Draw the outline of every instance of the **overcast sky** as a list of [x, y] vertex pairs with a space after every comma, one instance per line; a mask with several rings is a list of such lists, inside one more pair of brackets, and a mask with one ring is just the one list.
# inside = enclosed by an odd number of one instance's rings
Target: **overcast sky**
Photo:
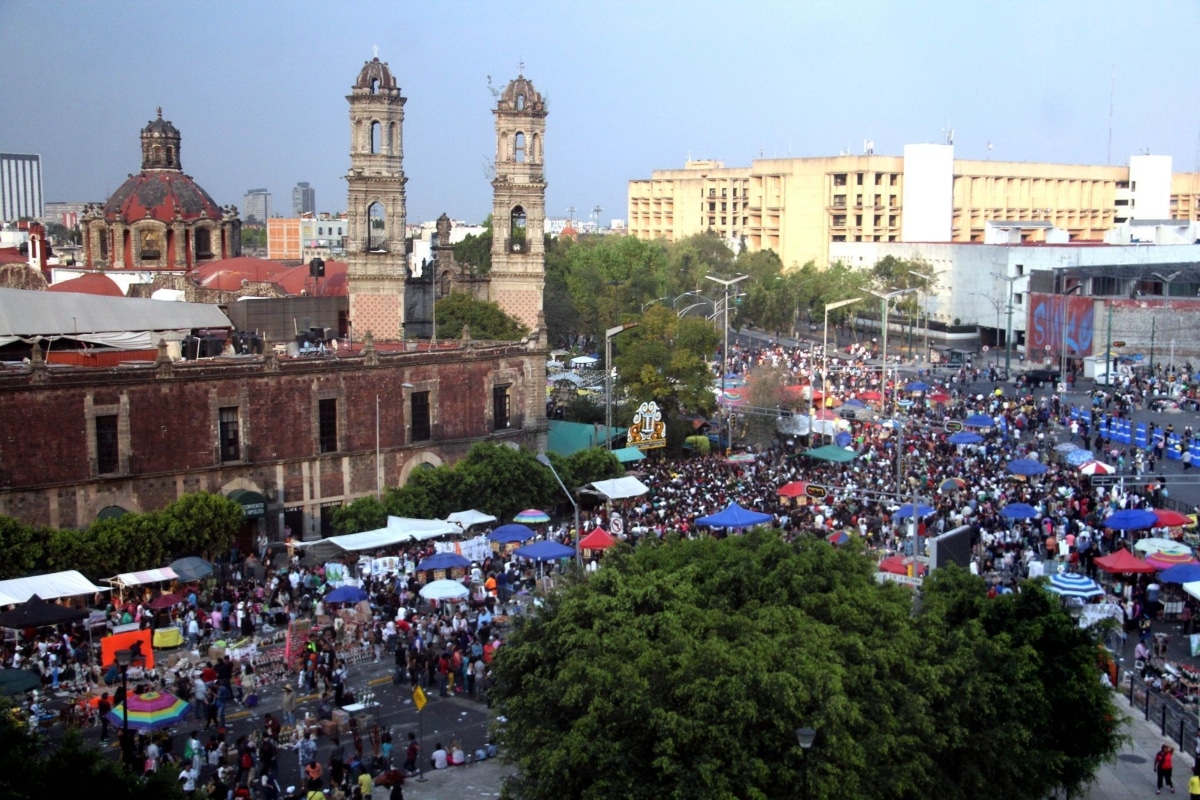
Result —
[[598, 204], [603, 222], [626, 217], [627, 181], [701, 157], [745, 167], [756, 156], [820, 156], [862, 151], [864, 138], [874, 140], [876, 154], [900, 154], [905, 143], [941, 141], [946, 127], [953, 127], [957, 157], [991, 159], [1105, 164], [1108, 157], [1110, 93], [1113, 99], [1112, 164], [1144, 151], [1174, 156], [1175, 171], [1195, 171], [1200, 153], [1200, 84], [1196, 81], [1197, 0], [1001, 2], [668, 2], [448, 2], [444, 0], [371, 2], [237, 1], [184, 2], [0, 0], [0, 151], [41, 153], [47, 201], [101, 201], [140, 166], [139, 132], [159, 107], [183, 134], [182, 165], [220, 204], [241, 204], [246, 189], [268, 187], [277, 212], [290, 214], [292, 187], [300, 180], [313, 184], [319, 210], [343, 210], [350, 134], [345, 96], [375, 45], [407, 97], [404, 143], [409, 222], [450, 216], [478, 222], [490, 211], [491, 193], [484, 171], [495, 146], [488, 75], [501, 87], [517, 74], [519, 62], [550, 104], [545, 147], [549, 215], [585, 217]]

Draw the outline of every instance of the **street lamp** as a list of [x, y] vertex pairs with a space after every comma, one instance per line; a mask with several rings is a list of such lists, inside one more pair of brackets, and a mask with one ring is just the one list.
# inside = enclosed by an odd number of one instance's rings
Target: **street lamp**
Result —
[[[821, 389], [823, 396], [822, 407], [826, 405], [825, 399], [828, 395], [827, 380], [827, 347], [829, 312], [848, 305], [861, 301], [863, 297], [856, 297], [827, 304], [824, 310], [824, 323], [822, 357], [822, 370], [821, 374], [822, 380]], [[813, 404], [812, 391], [810, 385], [810, 438], [812, 433], [813, 415]]]
[[640, 323], [635, 322], [616, 326], [606, 330], [605, 337], [605, 437], [606, 447], [610, 452], [612, 448], [612, 439], [611, 434], [612, 420], [611, 397], [613, 367], [611, 363], [611, 342], [613, 337], [626, 330], [639, 326]]
[[1011, 350], [1012, 328], [1013, 300], [1013, 283], [1025, 277], [1024, 275], [1008, 276], [993, 272], [992, 276], [1008, 283], [1007, 327], [1005, 345], [1005, 371], [1008, 372], [1011, 367]]
[[[990, 303], [991, 303], [996, 313], [996, 321], [995, 332], [996, 344], [998, 345], [999, 334], [1000, 330], [1000, 316], [1002, 303], [989, 295], [984, 293], [972, 292], [970, 296], [982, 297]], [[998, 359], [998, 347], [996, 352], [993, 356], [993, 367]]]
[[134, 642], [130, 649], [122, 649], [115, 651], [114, 657], [120, 669], [123, 699], [122, 704], [123, 715], [122, 736], [122, 754], [126, 768], [130, 770], [133, 766], [133, 749], [129, 731], [129, 716], [128, 712], [129, 698], [127, 675], [129, 668], [137, 659], [141, 658], [141, 642]]
[[[728, 360], [728, 319], [730, 287], [751, 276], [742, 275], [732, 279], [724, 279], [709, 275], [705, 275], [707, 279], [724, 286], [724, 336], [722, 354], [722, 362], [720, 366], [721, 384], [721, 400], [725, 399], [725, 377]], [[732, 424], [730, 420], [729, 433], [726, 443], [726, 453], [730, 452], [732, 444], [731, 437]]]
[[809, 794], [808, 779], [808, 752], [812, 749], [818, 734], [817, 730], [807, 727], [796, 728], [795, 732], [799, 745], [804, 753], [803, 763], [803, 793], [806, 798]]
[[[868, 289], [869, 293], [881, 299], [882, 315], [881, 321], [882, 325], [882, 349], [881, 390], [882, 402], [886, 403], [887, 354], [888, 338], [888, 321], [890, 300], [917, 291], [916, 287], [896, 290], [888, 293], [882, 293]], [[895, 399], [895, 391], [892, 398]], [[894, 410], [892, 416], [894, 417]]]
[[574, 509], [575, 532], [574, 541], [577, 562], [582, 566], [582, 559], [581, 552], [579, 548], [580, 534], [580, 523], [579, 508], [577, 503], [572, 494], [568, 491], [547, 455], [544, 453], [538, 453], [535, 458], [542, 465], [550, 469], [565, 494], [570, 501]]

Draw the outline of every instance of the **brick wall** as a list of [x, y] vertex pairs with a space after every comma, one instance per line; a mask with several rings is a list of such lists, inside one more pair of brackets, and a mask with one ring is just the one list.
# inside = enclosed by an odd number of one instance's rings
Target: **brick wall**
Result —
[[[528, 341], [494, 345], [472, 342], [455, 349], [316, 359], [277, 359], [272, 355], [232, 365], [217, 360], [144, 368], [91, 369], [32, 366], [0, 372], [0, 513], [37, 524], [85, 527], [105, 505], [119, 505], [133, 512], [158, 509], [186, 492], [250, 488], [268, 496], [268, 517], [262, 524], [271, 535], [282, 531], [283, 509], [303, 508], [307, 533], [315, 533], [321, 505], [345, 502], [376, 490], [376, 401], [379, 397], [379, 444], [384, 485], [397, 485], [415, 461], [454, 463], [477, 441], [497, 437], [534, 449], [545, 447], [544, 405], [530, 401], [543, 387], [533, 385], [547, 356], [544, 346]], [[433, 426], [431, 441], [410, 445], [405, 383], [431, 390]], [[97, 475], [96, 416], [117, 415], [121, 467], [112, 475]], [[220, 409], [238, 409], [240, 460], [222, 464], [218, 442]], [[498, 380], [513, 383], [512, 428], [493, 433], [491, 386]], [[337, 451], [319, 452], [319, 399], [334, 399], [337, 404]]]

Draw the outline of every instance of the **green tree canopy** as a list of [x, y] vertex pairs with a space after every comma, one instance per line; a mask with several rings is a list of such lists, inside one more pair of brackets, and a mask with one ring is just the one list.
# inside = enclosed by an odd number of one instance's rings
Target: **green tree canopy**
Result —
[[631, 402], [624, 405], [619, 417], [623, 423], [629, 421], [633, 409], [643, 402], [654, 400], [666, 414], [677, 415], [682, 411], [703, 414], [711, 413], [716, 408], [716, 397], [713, 391], [713, 374], [707, 363], [720, 346], [720, 337], [710, 320], [696, 317], [679, 318], [669, 306], [652, 305], [643, 312], [641, 325], [622, 334], [617, 355], [613, 360], [619, 375], [615, 395], [627, 394]]
[[[1096, 646], [1043, 589], [1029, 585], [1021, 596], [988, 602], [982, 581], [952, 568], [925, 583], [923, 610], [914, 614], [911, 590], [874, 581], [872, 561], [850, 548], [832, 548], [808, 536], [795, 546], [761, 530], [747, 536], [653, 543], [614, 552], [590, 579], [566, 587], [517, 630], [496, 658], [496, 708], [504, 720], [500, 739], [522, 776], [512, 796], [532, 800], [571, 798], [796, 798], [807, 775], [808, 798], [917, 798], [1034, 800], [1060, 785], [1077, 788], [1119, 745], [1096, 665]], [[802, 725], [819, 731], [813, 749], [801, 751], [794, 730]]]
[[491, 253], [493, 237], [492, 216], [489, 214], [482, 223], [486, 230], [479, 235], [469, 234], [453, 246], [454, 261], [466, 267], [468, 274], [486, 274], [490, 272], [491, 266]]
[[458, 338], [462, 336], [464, 326], [470, 326], [471, 339], [491, 341], [514, 341], [526, 335], [529, 330], [504, 312], [497, 303], [478, 300], [466, 292], [454, 292], [436, 303], [437, 335], [444, 338]]

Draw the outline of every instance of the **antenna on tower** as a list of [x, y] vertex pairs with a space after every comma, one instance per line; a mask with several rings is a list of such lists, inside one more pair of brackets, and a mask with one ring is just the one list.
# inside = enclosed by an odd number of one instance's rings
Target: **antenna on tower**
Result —
[[863, 145], [864, 155], [874, 155], [874, 144], [873, 140], [868, 138], [869, 139], [864, 139]]
[[595, 231], [598, 233], [600, 229], [600, 215], [602, 211], [601, 206], [597, 205], [592, 209], [592, 215], [595, 221]]
[[954, 131], [952, 127], [950, 127], [948, 122], [946, 127], [943, 128], [944, 144], [953, 146], [954, 142]]
[[1112, 162], [1112, 158], [1111, 154], [1112, 150], [1113, 119], [1114, 111], [1115, 87], [1115, 64], [1111, 66], [1110, 87], [1110, 105], [1109, 112], [1107, 152], [1106, 165], [1111, 166]]
[[568, 222], [573, 223], [576, 210], [575, 206], [570, 206], [566, 209], [568, 214]]

